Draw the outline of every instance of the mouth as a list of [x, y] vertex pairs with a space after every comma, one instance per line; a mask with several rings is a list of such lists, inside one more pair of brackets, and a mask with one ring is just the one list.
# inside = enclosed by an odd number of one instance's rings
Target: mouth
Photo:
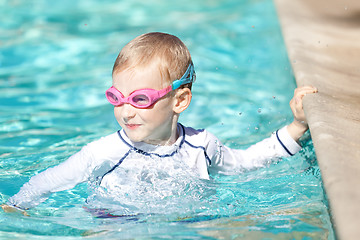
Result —
[[136, 129], [142, 125], [140, 124], [125, 124], [126, 128], [132, 130]]

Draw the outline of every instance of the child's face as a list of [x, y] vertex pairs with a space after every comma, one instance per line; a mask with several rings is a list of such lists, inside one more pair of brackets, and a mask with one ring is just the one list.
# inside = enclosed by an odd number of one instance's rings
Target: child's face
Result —
[[[177, 121], [176, 114], [173, 109], [175, 99], [171, 93], [168, 93], [167, 95], [160, 99], [153, 105], [148, 108], [144, 109], [137, 108], [129, 104], [125, 104], [114, 107], [114, 113], [117, 120], [120, 125], [124, 130], [129, 138], [135, 142], [146, 142], [146, 143], [163, 145], [168, 143], [174, 137]], [[136, 68], [122, 71], [113, 75], [113, 86], [121, 92], [126, 97], [136, 90], [147, 88], [158, 90], [162, 89], [170, 85], [169, 83], [163, 80], [157, 64], [153, 64], [148, 67], [138, 69]]]

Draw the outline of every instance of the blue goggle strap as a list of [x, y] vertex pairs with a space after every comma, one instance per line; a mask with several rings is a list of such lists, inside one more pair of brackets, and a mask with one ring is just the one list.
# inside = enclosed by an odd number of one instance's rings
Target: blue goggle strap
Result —
[[182, 85], [189, 83], [195, 82], [196, 76], [193, 63], [191, 62], [189, 66], [183, 76], [178, 80], [173, 81], [172, 86], [172, 90], [174, 90], [178, 88]]

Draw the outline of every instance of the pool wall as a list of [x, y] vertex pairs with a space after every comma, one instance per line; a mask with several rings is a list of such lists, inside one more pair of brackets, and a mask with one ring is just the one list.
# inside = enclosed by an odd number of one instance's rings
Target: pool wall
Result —
[[360, 117], [360, 0], [335, 0], [331, 1], [323, 0], [274, 0], [279, 16], [285, 42], [298, 86], [311, 84], [318, 88], [318, 94], [305, 96], [304, 107], [309, 124], [319, 165], [321, 170], [326, 193], [328, 197], [335, 230], [338, 239], [359, 239], [360, 233]]

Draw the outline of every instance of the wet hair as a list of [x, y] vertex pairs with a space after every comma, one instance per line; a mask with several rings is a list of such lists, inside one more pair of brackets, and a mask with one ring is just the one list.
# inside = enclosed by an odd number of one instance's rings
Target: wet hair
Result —
[[[170, 83], [176, 79], [180, 79], [192, 62], [190, 52], [183, 42], [177, 36], [159, 32], [151, 32], [138, 36], [127, 44], [120, 52], [114, 64], [112, 74], [118, 73], [127, 69], [132, 68], [145, 67], [153, 63], [157, 63], [161, 74], [164, 80]], [[183, 87], [191, 88], [191, 83], [183, 85]]]

